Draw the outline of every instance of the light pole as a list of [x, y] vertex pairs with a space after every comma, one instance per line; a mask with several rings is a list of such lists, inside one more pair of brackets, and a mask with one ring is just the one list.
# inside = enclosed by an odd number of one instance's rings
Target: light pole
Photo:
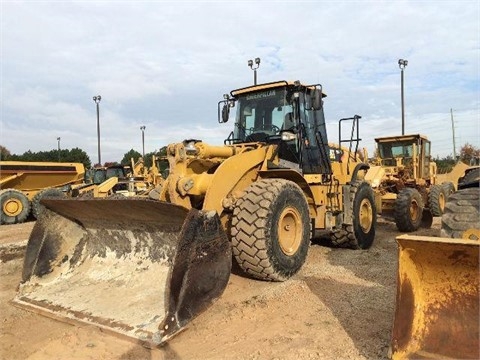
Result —
[[140, 129], [142, 132], [142, 150], [143, 148], [142, 153], [143, 158], [145, 161], [145, 154], [144, 137], [144, 132], [146, 127], [144, 125], [140, 127]]
[[96, 103], [97, 121], [97, 131], [98, 151], [98, 163], [101, 167], [102, 162], [101, 161], [100, 139], [100, 131], [99, 112], [99, 104], [101, 100], [101, 96], [99, 95], [93, 97], [93, 101]]
[[58, 162], [60, 162], [60, 143], [61, 137], [57, 137], [57, 147], [58, 151], [57, 149], [58, 153]]
[[403, 59], [399, 59], [398, 61], [399, 67], [401, 70], [401, 100], [402, 120], [402, 135], [406, 134], [405, 133], [405, 123], [404, 104], [404, 70], [405, 68], [408, 64], [408, 60]]
[[252, 60], [248, 60], [248, 65], [254, 72], [254, 85], [257, 85], [257, 71], [255, 71], [259, 68], [260, 62], [260, 58], [256, 57], [258, 58], [255, 58], [255, 64], [256, 66], [254, 68], [254, 61]]

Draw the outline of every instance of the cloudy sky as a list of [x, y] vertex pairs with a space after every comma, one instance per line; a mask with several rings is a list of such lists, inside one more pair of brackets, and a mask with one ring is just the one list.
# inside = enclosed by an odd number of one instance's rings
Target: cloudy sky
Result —
[[1, 107], [0, 144], [15, 154], [56, 149], [59, 136], [61, 148], [81, 148], [88, 153], [93, 163], [97, 162], [97, 118], [93, 96], [101, 94], [100, 115], [102, 161], [120, 161], [130, 148], [142, 152], [141, 125], [145, 126], [145, 152], [153, 151], [169, 143], [194, 138], [220, 145], [232, 129], [232, 122], [217, 124], [217, 104], [225, 92], [253, 84], [253, 72], [247, 65], [248, 59], [261, 58], [257, 81], [300, 80], [305, 83], [321, 83], [328, 96], [324, 101], [330, 141], [338, 141], [338, 119], [358, 114], [362, 116], [360, 130], [363, 146], [373, 153], [375, 137], [401, 134], [401, 74], [398, 64], [400, 58], [409, 60], [405, 72], [405, 133], [425, 133], [432, 141], [433, 155], [442, 157], [453, 153], [452, 113], [457, 151], [466, 142], [480, 148], [480, 1], [449, 1], [152, 1], [1, 1], [0, 15], [1, 31]]

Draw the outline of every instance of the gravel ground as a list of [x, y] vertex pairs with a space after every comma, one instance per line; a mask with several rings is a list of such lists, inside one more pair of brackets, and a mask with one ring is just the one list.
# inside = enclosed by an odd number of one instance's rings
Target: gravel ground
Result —
[[[294, 278], [282, 283], [268, 283], [247, 278], [235, 267], [223, 295], [213, 306], [189, 324], [187, 329], [171, 340], [166, 346], [156, 349], [147, 349], [135, 343], [110, 335], [91, 326], [66, 324], [13, 306], [10, 301], [14, 296], [21, 276], [23, 245], [33, 223], [0, 227], [0, 244], [10, 246], [9, 256], [0, 258], [0, 300], [2, 308], [0, 331], [0, 358], [5, 359], [319, 359], [387, 359], [393, 320], [396, 285], [397, 257], [396, 236], [400, 235], [394, 224], [380, 218], [374, 243], [370, 250], [360, 251], [332, 248], [312, 243], [306, 264]], [[440, 221], [436, 217], [432, 229], [420, 229], [418, 235], [439, 236]]]

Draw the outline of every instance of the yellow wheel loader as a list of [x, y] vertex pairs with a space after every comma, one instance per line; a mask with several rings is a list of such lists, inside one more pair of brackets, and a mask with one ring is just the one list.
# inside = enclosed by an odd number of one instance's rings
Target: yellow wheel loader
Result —
[[[158, 198], [90, 199], [44, 200], [49, 211], [35, 225], [27, 247], [22, 281], [14, 303], [48, 315], [90, 323], [155, 346], [175, 335], [222, 294], [228, 282], [233, 258], [249, 277], [270, 281], [283, 281], [295, 275], [305, 262], [312, 237], [329, 236], [335, 245], [365, 250], [371, 246], [375, 236], [376, 214], [373, 192], [369, 184], [361, 180], [369, 165], [359, 161], [357, 154], [359, 138], [349, 138], [349, 145], [329, 150], [322, 100], [325, 96], [320, 85], [304, 85], [299, 82], [279, 81], [235, 90], [218, 103], [219, 123], [228, 122], [231, 108], [236, 107], [234, 129], [221, 146], [214, 146], [192, 139], [167, 146], [169, 173], [162, 187], [157, 187]], [[360, 117], [356, 116], [350, 119], [356, 125]]]
[[480, 169], [476, 168], [466, 174], [458, 183], [458, 190], [448, 198], [442, 220], [441, 238], [403, 235], [397, 238], [399, 250], [396, 307], [392, 337], [392, 359], [432, 358], [439, 359], [480, 359], [480, 335], [479, 328], [480, 320], [479, 295], [480, 273], [479, 265], [480, 243]]

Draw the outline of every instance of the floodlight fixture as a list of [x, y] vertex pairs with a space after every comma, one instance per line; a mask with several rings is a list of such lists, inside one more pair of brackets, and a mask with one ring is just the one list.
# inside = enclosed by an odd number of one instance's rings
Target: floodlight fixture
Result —
[[248, 65], [254, 72], [254, 85], [257, 85], [257, 69], [259, 68], [260, 62], [261, 61], [259, 57], [255, 58], [255, 64], [256, 66], [254, 68], [254, 61], [250, 59], [249, 61], [248, 59]]

